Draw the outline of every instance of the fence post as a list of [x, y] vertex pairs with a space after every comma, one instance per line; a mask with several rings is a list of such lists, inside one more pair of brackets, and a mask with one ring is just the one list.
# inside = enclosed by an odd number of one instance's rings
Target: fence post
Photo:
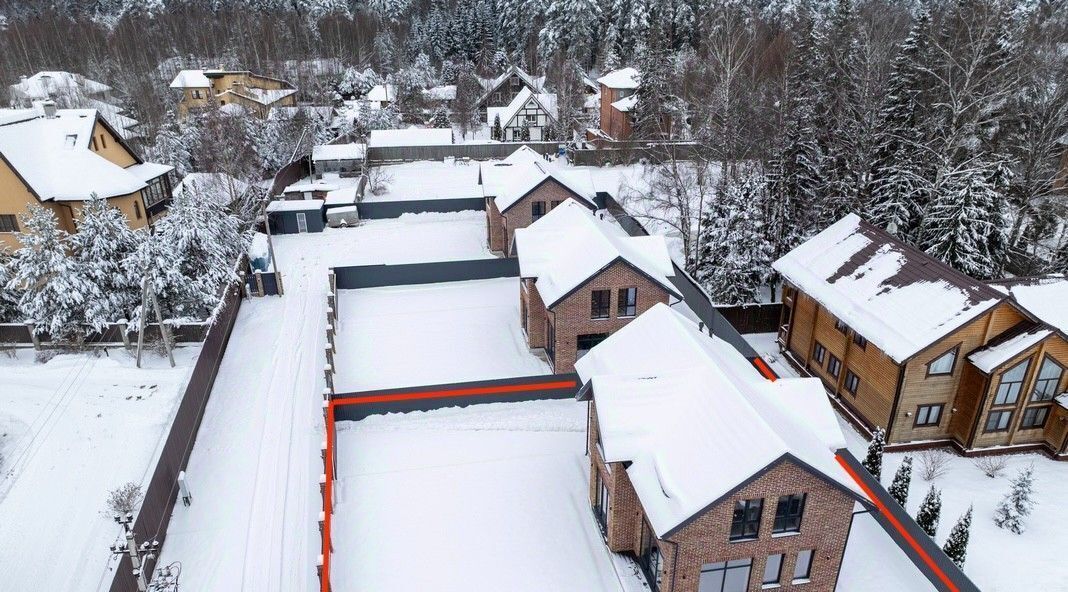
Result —
[[41, 350], [41, 345], [39, 337], [35, 331], [35, 322], [31, 321], [26, 321], [26, 325], [29, 332], [30, 338], [32, 343], [35, 350]]
[[334, 364], [334, 353], [330, 344], [328, 342], [324, 347], [326, 357], [327, 365], [332, 367]]
[[327, 321], [328, 325], [334, 326], [335, 322], [335, 313], [334, 309], [330, 304], [330, 298], [328, 295], [328, 305], [326, 311]]
[[326, 364], [324, 368], [324, 375], [327, 386], [331, 394], [335, 392], [334, 388], [333, 373], [333, 368], [331, 364]]
[[122, 341], [126, 350], [130, 350], [131, 346], [129, 336], [127, 332], [128, 322], [125, 318], [117, 323]]
[[255, 270], [253, 276], [254, 274], [254, 280], [256, 287], [256, 291], [255, 295], [262, 298], [265, 294], [262, 276], [262, 272], [258, 270]]
[[336, 353], [336, 334], [333, 324], [328, 324], [326, 328], [326, 333], [328, 342], [332, 353]]

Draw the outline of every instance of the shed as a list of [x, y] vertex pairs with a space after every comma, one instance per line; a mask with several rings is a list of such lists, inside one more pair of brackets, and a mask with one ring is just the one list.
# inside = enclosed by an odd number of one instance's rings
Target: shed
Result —
[[325, 173], [338, 173], [341, 177], [357, 176], [363, 172], [366, 149], [366, 145], [361, 143], [346, 143], [344, 144], [331, 144], [314, 146], [312, 153], [312, 162], [315, 175], [321, 178]]
[[267, 207], [268, 222], [274, 234], [287, 234], [311, 232], [322, 232], [325, 226], [324, 201], [317, 199], [310, 200], [280, 200], [272, 201]]

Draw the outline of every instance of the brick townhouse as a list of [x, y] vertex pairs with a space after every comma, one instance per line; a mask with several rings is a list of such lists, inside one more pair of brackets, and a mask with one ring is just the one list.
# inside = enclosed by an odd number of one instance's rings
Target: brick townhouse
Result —
[[488, 243], [492, 251], [505, 253], [510, 252], [515, 230], [526, 227], [571, 197], [591, 210], [597, 209], [597, 196], [591, 182], [570, 172], [550, 171], [544, 159], [532, 150], [524, 147], [503, 160], [486, 162], [481, 165], [479, 179], [486, 201]]
[[514, 251], [519, 261], [521, 282], [520, 299], [521, 323], [531, 349], [544, 348], [556, 373], [571, 372], [575, 362], [594, 346], [657, 303], [679, 302], [681, 297], [668, 278], [675, 274], [663, 236], [630, 237], [612, 220], [605, 220], [574, 199], [568, 199], [530, 226], [516, 230]]
[[1063, 459], [1068, 445], [1068, 329], [1068, 280], [1061, 276], [984, 283], [957, 271], [851, 214], [801, 245], [773, 264], [785, 280], [779, 342], [788, 359], [802, 370], [821, 379], [831, 397], [858, 426], [870, 432], [877, 427], [885, 429], [891, 449], [949, 445], [966, 454], [1000, 451], [1038, 450]]
[[835, 590], [856, 503], [870, 508], [870, 502], [837, 461], [835, 452], [845, 447], [845, 439], [818, 380], [811, 378], [767, 380], [730, 344], [705, 334], [698, 325], [667, 305], [658, 304], [596, 347], [575, 365], [583, 384], [578, 398], [589, 401], [590, 504], [611, 551], [633, 555], [653, 592], [742, 592], [766, 589], [829, 592]]

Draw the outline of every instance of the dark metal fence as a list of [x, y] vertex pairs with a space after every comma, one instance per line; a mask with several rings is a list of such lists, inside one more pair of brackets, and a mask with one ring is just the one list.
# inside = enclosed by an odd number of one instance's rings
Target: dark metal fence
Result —
[[601, 147], [590, 149], [578, 149], [569, 151], [569, 157], [573, 165], [580, 166], [594, 166], [626, 164], [642, 161], [653, 163], [659, 163], [673, 159], [680, 160], [691, 160], [696, 157], [707, 156], [707, 148], [699, 144], [684, 142], [653, 143], [633, 141], [635, 142], [612, 142]]
[[303, 156], [279, 169], [274, 178], [270, 191], [269, 196], [274, 197], [282, 194], [282, 191], [288, 186], [297, 182], [311, 173], [308, 156]]
[[[167, 529], [173, 508], [177, 500], [177, 476], [186, 466], [220, 365], [241, 304], [240, 283], [236, 283], [226, 290], [222, 307], [208, 333], [180, 403], [144, 496], [144, 500], [133, 526], [138, 541], [165, 541]], [[110, 590], [114, 592], [138, 592], [137, 580], [132, 574], [132, 566], [128, 556], [124, 556], [118, 564]], [[156, 561], [150, 559], [143, 568], [146, 575], [152, 573]]]
[[379, 219], [396, 218], [407, 213], [440, 212], [444, 213], [476, 210], [485, 211], [485, 197], [472, 197], [470, 198], [440, 199], [372, 202], [362, 202], [357, 205], [357, 210], [361, 219]]
[[509, 142], [505, 143], [469, 144], [455, 144], [432, 146], [368, 147], [367, 152], [368, 165], [373, 165], [391, 162], [406, 162], [424, 160], [441, 160], [448, 157], [482, 160], [505, 158], [521, 147], [526, 146], [540, 154], [547, 155], [556, 154], [561, 144], [557, 142]]
[[717, 311], [736, 329], [742, 334], [759, 333], [772, 333], [778, 330], [781, 313], [782, 303], [762, 303], [731, 306], [716, 306]]
[[[32, 333], [31, 325], [20, 323], [0, 323], [0, 345], [9, 346], [31, 346], [41, 348], [59, 347], [73, 345], [67, 342], [55, 342], [47, 332], [38, 334], [36, 341]], [[136, 326], [119, 323], [111, 323], [102, 332], [89, 334], [81, 345], [85, 347], [105, 347], [127, 345], [127, 340], [136, 339]], [[206, 323], [192, 323], [183, 325], [170, 327], [171, 337], [178, 343], [193, 343], [203, 341], [209, 328]], [[148, 323], [145, 328], [145, 335], [147, 340], [156, 340], [161, 337], [158, 323]]]
[[518, 258], [492, 258], [484, 259], [411, 264], [350, 266], [333, 268], [337, 283], [336, 289], [354, 289], [401, 285], [407, 285], [511, 277], [518, 277], [519, 271]]

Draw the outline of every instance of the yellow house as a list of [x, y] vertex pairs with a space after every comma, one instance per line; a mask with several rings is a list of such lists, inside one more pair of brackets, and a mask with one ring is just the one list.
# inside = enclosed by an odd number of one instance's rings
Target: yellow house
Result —
[[0, 246], [15, 250], [20, 244], [15, 234], [22, 230], [19, 217], [28, 213], [31, 206], [39, 204], [54, 211], [62, 229], [75, 233], [83, 203], [96, 195], [123, 211], [132, 229], [148, 226], [164, 213], [171, 196], [170, 166], [145, 162], [132, 150], [112, 127], [94, 109], [57, 109], [53, 102], [45, 102], [40, 109], [9, 110], [0, 114]]
[[178, 107], [178, 116], [184, 118], [191, 112], [212, 108], [225, 108], [229, 105], [238, 105], [261, 119], [267, 117], [273, 107], [296, 107], [296, 88], [289, 82], [244, 71], [204, 70], [181, 70], [170, 84], [170, 88], [183, 91]]

